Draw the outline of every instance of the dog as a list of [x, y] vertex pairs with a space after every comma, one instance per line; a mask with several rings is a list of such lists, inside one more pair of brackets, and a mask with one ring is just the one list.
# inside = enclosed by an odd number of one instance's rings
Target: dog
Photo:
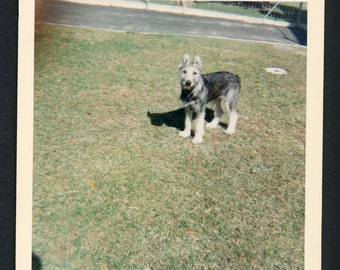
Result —
[[202, 70], [202, 65], [200, 56], [196, 54], [194, 61], [190, 63], [190, 58], [189, 54], [184, 54], [183, 60], [179, 66], [181, 91], [180, 98], [184, 105], [185, 113], [185, 119], [184, 130], [179, 133], [180, 137], [189, 137], [191, 133], [193, 113], [197, 115], [195, 133], [192, 141], [195, 145], [203, 142], [206, 104], [210, 102], [214, 103], [216, 108], [214, 117], [212, 121], [205, 126], [208, 128], [214, 128], [218, 127], [223, 112], [222, 108], [222, 104], [224, 104], [229, 115], [229, 120], [227, 129], [225, 131], [226, 134], [232, 135], [235, 131], [237, 125], [238, 117], [236, 106], [237, 100], [240, 92], [241, 84], [239, 76], [226, 71], [215, 72], [206, 74], [201, 74]]

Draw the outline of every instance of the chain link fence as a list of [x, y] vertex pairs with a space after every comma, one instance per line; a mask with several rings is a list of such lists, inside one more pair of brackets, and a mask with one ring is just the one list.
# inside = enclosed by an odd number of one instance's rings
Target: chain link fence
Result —
[[184, 0], [171, 1], [163, 0], [124, 0], [127, 1], [143, 2], [147, 5], [152, 4], [158, 4], [180, 6], [190, 8], [194, 8], [233, 14], [272, 20], [277, 21], [283, 21], [295, 24], [299, 26], [307, 26], [307, 2], [282, 2], [278, 1], [274, 2], [264, 1], [259, 2], [257, 1], [214, 1], [198, 0], [194, 1]]

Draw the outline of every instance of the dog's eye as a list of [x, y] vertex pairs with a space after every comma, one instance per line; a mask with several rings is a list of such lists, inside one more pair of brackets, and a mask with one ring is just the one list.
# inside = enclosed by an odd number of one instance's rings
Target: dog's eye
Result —
[[185, 70], [183, 70], [182, 73], [186, 74], [188, 72]]
[[193, 75], [197, 75], [197, 72], [193, 72]]

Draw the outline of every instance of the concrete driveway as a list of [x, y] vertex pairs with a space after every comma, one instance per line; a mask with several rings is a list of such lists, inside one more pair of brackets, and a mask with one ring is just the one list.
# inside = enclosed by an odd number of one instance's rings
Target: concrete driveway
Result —
[[252, 23], [235, 20], [187, 15], [138, 9], [96, 5], [90, 5], [59, 1], [48, 1], [36, 6], [37, 23], [47, 23], [98, 29], [102, 29], [116, 31], [129, 31], [143, 33], [150, 33], [201, 36], [220, 38], [225, 38], [292, 45], [306, 45], [306, 35], [305, 31], [299, 29], [286, 27]]

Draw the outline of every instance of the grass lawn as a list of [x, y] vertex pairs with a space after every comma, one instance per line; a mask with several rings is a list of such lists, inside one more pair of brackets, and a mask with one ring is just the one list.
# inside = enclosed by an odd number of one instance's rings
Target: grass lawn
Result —
[[[46, 25], [39, 25], [36, 31], [35, 80], [33, 252], [42, 261], [42, 269], [280, 269], [304, 269], [304, 180], [306, 65], [305, 48], [206, 38], [163, 35], [144, 35], [133, 33], [121, 33]], [[179, 97], [178, 66], [185, 52], [201, 54], [204, 72], [227, 70], [241, 76], [242, 87], [238, 105], [239, 124], [234, 136], [226, 136], [223, 131], [227, 118], [223, 116], [221, 128], [206, 131], [204, 144], [193, 145], [190, 139], [179, 138], [178, 131], [183, 128], [184, 114]], [[288, 75], [273, 75], [264, 70], [271, 66], [285, 68]], [[212, 106], [206, 116], [211, 120]]]

